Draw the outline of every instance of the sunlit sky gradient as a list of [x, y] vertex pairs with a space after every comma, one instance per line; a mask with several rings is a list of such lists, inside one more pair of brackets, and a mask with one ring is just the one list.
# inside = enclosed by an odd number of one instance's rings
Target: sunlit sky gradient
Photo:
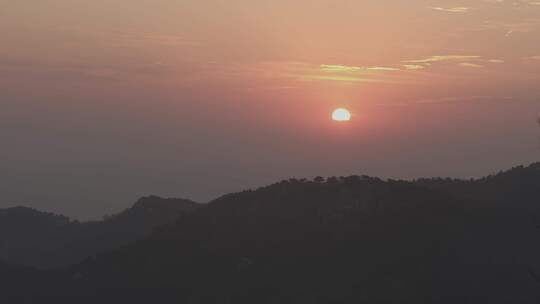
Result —
[[[0, 154], [0, 207], [26, 205], [82, 218], [93, 218], [125, 208], [141, 195], [151, 194], [191, 198], [203, 202], [222, 194], [297, 176], [365, 174], [397, 178], [428, 176], [473, 177], [537, 160], [540, 155], [540, 132], [535, 122], [540, 109], [540, 2], [535, 0], [406, 1], [356, 0], [105, 0], [101, 1], [67, 0], [12, 1], [0, 0]], [[354, 120], [347, 124], [331, 122], [330, 113], [340, 106], [352, 111]]]

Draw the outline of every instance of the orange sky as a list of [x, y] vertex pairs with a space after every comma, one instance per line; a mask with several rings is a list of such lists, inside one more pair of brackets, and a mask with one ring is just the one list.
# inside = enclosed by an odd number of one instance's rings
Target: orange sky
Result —
[[[184, 196], [204, 201], [225, 193], [294, 176], [364, 174], [402, 178], [436, 175], [470, 177], [537, 160], [540, 148], [535, 118], [540, 111], [540, 2], [533, 0], [408, 1], [280, 0], [267, 1], [239, 0], [106, 0], [102, 1], [68, 0], [14, 1], [0, 0], [0, 107], [0, 138], [3, 148], [0, 167], [5, 174], [0, 181], [1, 206], [24, 204], [81, 217], [92, 217], [123, 208], [141, 194]], [[330, 113], [338, 106], [352, 110], [354, 119], [346, 125], [330, 122]]]

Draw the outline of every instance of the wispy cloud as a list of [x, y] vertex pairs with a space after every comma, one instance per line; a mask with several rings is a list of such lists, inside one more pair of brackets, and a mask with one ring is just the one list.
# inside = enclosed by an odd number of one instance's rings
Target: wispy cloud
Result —
[[355, 66], [335, 65], [322, 64], [321, 66], [320, 64], [320, 70], [328, 72], [358, 72], [364, 70], [363, 68]]
[[300, 79], [305, 80], [326, 80], [330, 81], [347, 82], [383, 82], [385, 81], [370, 78], [366, 77], [343, 76], [337, 75], [321, 75], [315, 74], [313, 75], [305, 75], [300, 77]]
[[426, 68], [426, 66], [425, 65], [409, 64], [404, 64], [403, 67], [407, 70], [421, 70]]
[[351, 66], [336, 64], [321, 64], [318, 71], [310, 71], [304, 74], [301, 78], [304, 80], [321, 80], [347, 82], [367, 82], [376, 83], [389, 82], [390, 80], [386, 78], [387, 72], [391, 72], [402, 71], [398, 68], [389, 66]]
[[320, 70], [323, 71], [327, 72], [350, 73], [366, 71], [382, 71], [380, 72], [389, 71], [397, 71], [401, 70], [399, 68], [389, 67], [380, 66], [366, 67], [351, 66], [339, 65], [334, 65], [322, 64], [324, 65], [320, 65]]
[[436, 55], [428, 57], [419, 59], [407, 60], [402, 61], [402, 66], [407, 70], [418, 70], [425, 69], [438, 64], [455, 65], [463, 67], [474, 68], [482, 68], [490, 64], [500, 64], [506, 62], [502, 59], [497, 58], [493, 59], [485, 59], [484, 57], [477, 55]]
[[375, 66], [377, 67], [368, 67], [367, 69], [371, 71], [400, 71], [400, 69], [399, 68], [389, 67], [381, 67]]
[[486, 96], [482, 95], [480, 96], [452, 96], [436, 98], [428, 99], [417, 100], [413, 103], [420, 104], [449, 104], [457, 103], [480, 102], [505, 102], [512, 101], [514, 98], [510, 96]]
[[478, 59], [482, 58], [481, 56], [473, 55], [436, 55], [427, 58], [414, 60], [407, 60], [403, 61], [404, 63], [425, 64], [448, 61], [460, 61], [474, 59]]
[[255, 64], [243, 65], [238, 66], [232, 70], [224, 72], [229, 75], [256, 75], [268, 79], [285, 79], [302, 82], [321, 81], [351, 83], [379, 83], [390, 81], [384, 77], [386, 69], [379, 70], [380, 67], [367, 67], [351, 66], [336, 64], [322, 64], [318, 65], [306, 62], [286, 61], [272, 61], [270, 62], [260, 62]]
[[326, 81], [350, 83], [372, 83], [417, 84], [425, 82], [427, 74], [412, 74], [416, 71], [427, 70], [436, 66], [460, 66], [466, 68], [481, 68], [492, 64], [505, 62], [499, 58], [486, 59], [478, 55], [460, 55], [450, 54], [448, 55], [436, 55], [415, 59], [404, 60], [396, 63], [388, 62], [386, 64], [369, 66], [338, 64], [329, 63], [315, 64], [307, 62], [289, 61], [271, 61], [236, 65], [231, 68], [224, 68], [222, 75], [227, 76], [242, 77], [246, 75], [256, 76], [262, 79], [297, 81], [307, 82], [312, 81]]
[[463, 67], [478, 68], [483, 68], [484, 66], [479, 64], [467, 62], [461, 62], [463, 63], [459, 63], [458, 65]]
[[472, 8], [468, 7], [451, 7], [447, 8], [443, 7], [429, 7], [430, 9], [438, 11], [453, 13], [466, 13], [472, 10]]
[[321, 80], [343, 82], [367, 82], [374, 83], [387, 82], [388, 80], [384, 78], [385, 72], [391, 72], [400, 71], [400, 69], [395, 67], [381, 66], [352, 66], [337, 64], [320, 64], [317, 69], [309, 68], [303, 71], [298, 75], [301, 80]]
[[483, 2], [497, 4], [503, 4], [510, 5], [514, 7], [529, 6], [538, 6], [540, 5], [540, 1], [528, 0], [516, 0], [512, 1], [498, 0], [483, 0]]

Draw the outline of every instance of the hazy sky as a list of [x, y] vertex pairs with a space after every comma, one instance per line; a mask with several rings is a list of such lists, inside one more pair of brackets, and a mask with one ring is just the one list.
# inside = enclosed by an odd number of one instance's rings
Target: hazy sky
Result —
[[[403, 1], [363, 0], [59, 0], [22, 1], [0, 0], [0, 207], [23, 205], [83, 218], [93, 218], [125, 208], [143, 194], [192, 198], [203, 203], [224, 193], [274, 182], [284, 178], [360, 174], [399, 178], [426, 176], [474, 177], [537, 160], [540, 155], [540, 131], [535, 120], [540, 110], [540, 2], [536, 0]], [[328, 118], [335, 107], [347, 107], [355, 115], [350, 123], [334, 123]]]

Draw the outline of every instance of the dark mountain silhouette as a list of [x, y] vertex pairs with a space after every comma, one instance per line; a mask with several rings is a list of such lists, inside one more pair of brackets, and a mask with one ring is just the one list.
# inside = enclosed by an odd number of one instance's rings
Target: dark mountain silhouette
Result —
[[152, 196], [140, 199], [134, 206], [118, 214], [107, 217], [103, 220], [83, 223], [71, 220], [64, 216], [47, 213], [24, 207], [18, 207], [6, 209], [0, 209], [0, 259], [23, 265], [45, 268], [51, 268], [65, 266], [82, 261], [86, 257], [117, 248], [143, 238], [151, 233], [155, 227], [173, 222], [183, 213], [192, 211], [197, 205], [191, 201], [179, 199], [165, 199]]
[[361, 176], [308, 180], [289, 180], [255, 190], [226, 195], [189, 213], [181, 214], [173, 224], [162, 226], [145, 239], [103, 254], [95, 256], [61, 271], [32, 273], [27, 269], [10, 270], [16, 278], [26, 275], [32, 278], [23, 290], [15, 286], [9, 293], [11, 303], [158, 303], [537, 303], [540, 298], [540, 285], [537, 280], [540, 261], [540, 234], [535, 219], [540, 209], [535, 202], [538, 198], [539, 164], [521, 167], [483, 179], [468, 181], [433, 179], [410, 182], [379, 179]]
[[479, 179], [464, 180], [435, 178], [433, 179], [420, 179], [415, 183], [428, 188], [435, 189], [461, 197], [465, 198], [469, 198], [502, 204], [508, 207], [537, 209], [540, 202], [540, 163], [536, 163], [526, 167], [522, 166], [516, 167], [510, 170], [501, 172]]

